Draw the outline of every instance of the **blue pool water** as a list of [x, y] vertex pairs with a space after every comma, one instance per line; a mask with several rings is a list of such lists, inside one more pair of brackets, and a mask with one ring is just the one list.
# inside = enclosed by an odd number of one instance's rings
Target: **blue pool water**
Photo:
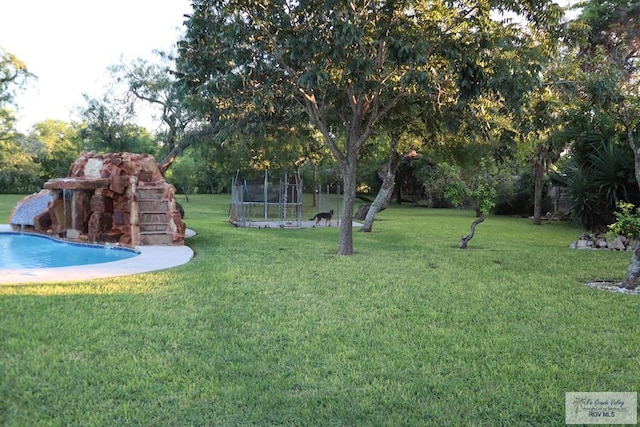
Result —
[[140, 254], [136, 251], [121, 247], [114, 247], [66, 242], [57, 240], [44, 235], [13, 233], [0, 233], [0, 269], [19, 268], [40, 268], [59, 267], [105, 263], [130, 258]]

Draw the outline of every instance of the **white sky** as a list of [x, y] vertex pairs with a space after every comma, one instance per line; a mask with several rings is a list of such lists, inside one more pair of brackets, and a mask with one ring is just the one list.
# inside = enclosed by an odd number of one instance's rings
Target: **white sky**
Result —
[[105, 92], [104, 88], [109, 79], [108, 66], [139, 57], [152, 59], [153, 49], [168, 50], [172, 48], [182, 32], [183, 15], [191, 12], [190, 0], [0, 0], [0, 46], [23, 61], [30, 72], [39, 77], [17, 96], [18, 129], [26, 133], [33, 124], [47, 119], [78, 120], [74, 110], [85, 104], [82, 98], [83, 92], [98, 98]]

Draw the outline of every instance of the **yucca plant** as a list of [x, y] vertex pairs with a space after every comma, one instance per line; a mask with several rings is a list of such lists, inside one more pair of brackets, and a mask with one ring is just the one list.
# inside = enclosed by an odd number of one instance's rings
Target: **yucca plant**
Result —
[[626, 146], [604, 140], [590, 144], [574, 154], [562, 173], [553, 176], [552, 180], [555, 184], [566, 188], [571, 205], [571, 212], [574, 220], [584, 228], [591, 231], [599, 231], [614, 221], [614, 214], [617, 204], [622, 201], [633, 202], [639, 200], [633, 174], [634, 166], [632, 157]]
[[602, 142], [600, 145], [590, 157], [591, 169], [591, 179], [594, 187], [597, 187], [599, 194], [607, 208], [612, 213], [615, 209], [618, 203], [622, 201], [630, 200], [630, 188], [637, 186], [633, 178], [633, 170], [634, 166], [632, 154], [626, 146], [623, 147], [618, 144]]
[[571, 209], [574, 219], [586, 229], [593, 230], [607, 222], [603, 217], [602, 213], [604, 207], [602, 201], [597, 192], [594, 191], [594, 185], [590, 178], [588, 169], [581, 165], [574, 163], [569, 166], [569, 173], [567, 179], [567, 188], [571, 204]]

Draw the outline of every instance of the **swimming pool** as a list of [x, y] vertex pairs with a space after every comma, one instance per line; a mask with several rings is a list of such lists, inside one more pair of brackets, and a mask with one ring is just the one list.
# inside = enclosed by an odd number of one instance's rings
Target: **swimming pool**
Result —
[[1, 232], [0, 237], [0, 269], [35, 268], [63, 267], [105, 263], [127, 259], [139, 255], [139, 251], [117, 246], [105, 246], [62, 241], [43, 235], [24, 233], [9, 233]]

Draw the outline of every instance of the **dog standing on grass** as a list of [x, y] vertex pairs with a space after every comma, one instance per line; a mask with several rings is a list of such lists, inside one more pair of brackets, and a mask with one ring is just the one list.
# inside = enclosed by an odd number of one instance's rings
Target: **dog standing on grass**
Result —
[[325, 221], [325, 226], [331, 226], [331, 222], [333, 214], [334, 214], [334, 210], [330, 210], [329, 212], [322, 212], [318, 213], [312, 218], [309, 220], [315, 220], [315, 222], [314, 227], [318, 225], [323, 218]]

